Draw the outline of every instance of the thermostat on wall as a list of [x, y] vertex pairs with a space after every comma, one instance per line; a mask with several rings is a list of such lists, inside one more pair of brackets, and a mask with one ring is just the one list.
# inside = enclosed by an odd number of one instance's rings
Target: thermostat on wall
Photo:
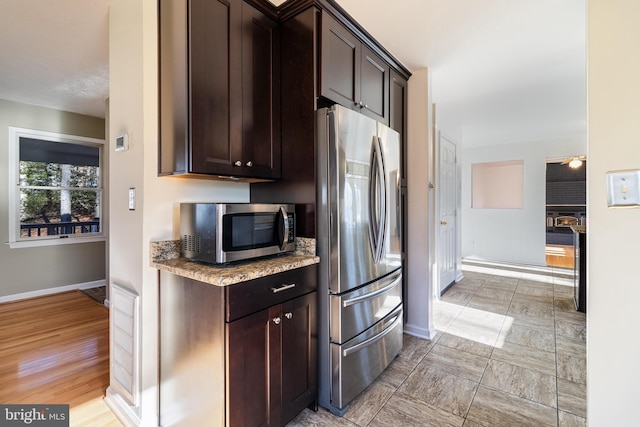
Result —
[[128, 149], [129, 147], [128, 136], [125, 132], [124, 134], [117, 136], [116, 139], [115, 151], [124, 151]]

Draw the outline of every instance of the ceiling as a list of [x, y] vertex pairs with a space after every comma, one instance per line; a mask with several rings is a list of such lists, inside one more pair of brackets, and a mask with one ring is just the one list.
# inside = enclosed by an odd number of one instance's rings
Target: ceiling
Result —
[[[432, 77], [433, 99], [437, 107], [437, 126], [467, 146], [484, 145], [578, 136], [584, 138], [586, 134], [586, 0], [400, 0], [336, 0], [370, 33], [411, 70], [429, 67]], [[105, 101], [108, 96], [108, 9], [110, 0], [2, 0], [3, 24], [0, 28], [0, 98], [100, 117], [105, 116]]]
[[453, 134], [465, 147], [578, 136], [586, 140], [586, 0], [404, 0], [392, 2], [387, 0], [338, 0], [345, 10], [358, 20], [373, 36], [411, 70], [429, 67], [432, 77], [433, 101], [436, 105], [436, 121], [439, 128]]
[[1, 0], [3, 20], [0, 30], [0, 99], [9, 100], [105, 118], [105, 103], [109, 93], [108, 82], [108, 7], [111, 0]]

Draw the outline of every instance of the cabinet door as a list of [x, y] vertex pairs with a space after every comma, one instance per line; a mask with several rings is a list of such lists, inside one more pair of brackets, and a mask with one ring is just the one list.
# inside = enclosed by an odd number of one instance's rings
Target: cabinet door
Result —
[[361, 55], [361, 78], [360, 82], [361, 92], [360, 100], [362, 103], [362, 113], [388, 125], [389, 121], [389, 65], [374, 53], [370, 49], [363, 45]]
[[306, 407], [316, 400], [317, 390], [317, 291], [282, 304], [282, 391], [283, 423], [290, 421]]
[[407, 81], [392, 69], [390, 72], [390, 91], [389, 126], [400, 134], [401, 173], [401, 186], [406, 186], [406, 146], [407, 124]]
[[227, 374], [226, 378], [228, 394], [227, 407], [227, 426], [279, 426], [281, 413], [280, 389], [281, 385], [280, 371], [281, 367], [280, 351], [281, 343], [281, 313], [279, 305], [227, 324]]
[[219, 0], [190, 0], [189, 5], [189, 80], [191, 85], [189, 94], [191, 118], [190, 129], [191, 148], [189, 172], [198, 173], [234, 174], [234, 161], [241, 158], [242, 143], [240, 132], [242, 116], [242, 95], [241, 81], [238, 77], [241, 72], [241, 34], [242, 0], [223, 1]]
[[280, 148], [281, 144], [280, 129], [280, 67], [279, 30], [276, 22], [272, 20], [253, 7], [243, 2], [242, 11], [242, 131], [242, 155], [243, 175], [264, 178], [271, 178], [275, 179], [280, 177]]
[[361, 70], [361, 42], [350, 32], [324, 11], [322, 17], [321, 50], [321, 74], [319, 94], [344, 106], [352, 107], [360, 102], [360, 85], [359, 81]]

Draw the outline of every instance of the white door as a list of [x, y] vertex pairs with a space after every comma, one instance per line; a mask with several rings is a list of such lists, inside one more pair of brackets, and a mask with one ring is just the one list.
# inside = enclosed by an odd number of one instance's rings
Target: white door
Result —
[[437, 227], [439, 227], [437, 252], [440, 284], [439, 289], [440, 293], [455, 281], [456, 271], [456, 209], [457, 201], [456, 164], [456, 147], [454, 143], [438, 133], [439, 152], [437, 193], [438, 197], [438, 220]]

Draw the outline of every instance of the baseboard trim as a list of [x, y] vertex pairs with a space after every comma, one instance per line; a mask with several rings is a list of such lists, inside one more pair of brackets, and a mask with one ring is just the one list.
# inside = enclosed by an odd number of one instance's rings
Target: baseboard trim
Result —
[[81, 290], [99, 287], [102, 286], [106, 286], [106, 279], [94, 281], [51, 288], [10, 295], [0, 297], [0, 303], [11, 302], [31, 298], [49, 295], [74, 290]]
[[461, 271], [457, 271], [455, 282], [457, 283], [461, 281], [464, 277], [464, 275], [462, 271], [460, 270]]
[[135, 427], [140, 426], [141, 420], [124, 399], [120, 395], [113, 391], [111, 387], [108, 387], [104, 399], [104, 401], [107, 406], [115, 415], [122, 424], [128, 427]]
[[424, 328], [413, 326], [405, 323], [404, 328], [404, 333], [420, 338], [429, 340], [433, 340], [434, 337], [435, 339], [436, 333], [434, 330], [429, 330]]

